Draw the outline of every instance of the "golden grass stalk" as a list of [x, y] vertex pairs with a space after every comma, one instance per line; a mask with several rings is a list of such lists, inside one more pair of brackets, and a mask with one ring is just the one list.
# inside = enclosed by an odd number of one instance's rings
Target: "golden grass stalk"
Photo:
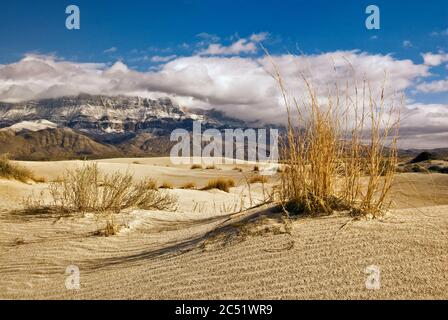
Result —
[[287, 114], [287, 131], [282, 140], [282, 158], [285, 163], [279, 190], [280, 198], [287, 212], [315, 214], [330, 214], [337, 210], [349, 210], [354, 214], [377, 217], [389, 208], [390, 203], [386, 203], [386, 196], [389, 192], [393, 181], [397, 159], [396, 145], [398, 134], [399, 120], [393, 120], [395, 106], [385, 109], [384, 84], [381, 90], [381, 98], [376, 102], [371, 91], [366, 89], [366, 81], [362, 93], [363, 100], [358, 102], [358, 89], [355, 82], [353, 90], [356, 94], [355, 102], [348, 94], [350, 88], [347, 83], [345, 99], [340, 97], [340, 90], [336, 84], [336, 94], [328, 94], [325, 103], [318, 97], [317, 90], [304, 78], [303, 80], [307, 89], [307, 97], [300, 102], [294, 97], [290, 98], [276, 66], [274, 77], [278, 81], [283, 97]]

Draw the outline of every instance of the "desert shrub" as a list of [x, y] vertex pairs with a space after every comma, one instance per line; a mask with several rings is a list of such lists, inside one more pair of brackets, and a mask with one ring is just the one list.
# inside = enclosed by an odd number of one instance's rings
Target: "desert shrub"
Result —
[[12, 163], [6, 155], [2, 155], [0, 158], [0, 177], [8, 179], [14, 179], [25, 183], [31, 180], [38, 182], [42, 182], [43, 178], [39, 179], [35, 177], [34, 173], [29, 169], [25, 167]]
[[237, 172], [242, 172], [243, 170], [243, 169], [239, 167], [235, 167], [231, 170], [239, 171]]
[[173, 189], [173, 187], [174, 187], [172, 183], [168, 182], [163, 182], [162, 185], [161, 184], [159, 188], [162, 189]]
[[250, 177], [248, 181], [248, 182], [252, 184], [255, 183], [267, 183], [268, 181], [268, 179], [264, 176], [259, 175], [255, 175], [251, 177]]
[[255, 165], [253, 169], [254, 172], [259, 172], [259, 170], [260, 170], [258, 165]]
[[196, 184], [193, 182], [188, 182], [184, 184], [181, 187], [181, 189], [194, 189], [196, 188]]
[[[334, 93], [323, 99], [310, 82], [303, 78], [304, 86], [307, 91], [302, 100], [298, 100], [289, 94], [276, 66], [273, 75], [278, 82], [283, 95], [288, 120], [287, 133], [282, 139], [281, 157], [284, 161], [284, 169], [281, 175], [279, 195], [284, 207], [289, 213], [330, 214], [337, 210], [350, 210], [353, 214], [377, 217], [383, 214], [391, 204], [386, 199], [393, 182], [397, 160], [397, 152], [396, 143], [398, 135], [399, 119], [394, 113], [395, 107], [392, 102], [386, 109], [385, 95], [381, 94], [379, 100], [374, 99], [369, 83], [364, 82], [363, 89], [359, 91], [355, 81], [352, 88], [345, 84], [347, 92], [341, 96], [340, 89], [336, 83]], [[350, 93], [356, 93], [356, 98], [350, 99]], [[384, 94], [384, 86], [378, 91]], [[366, 180], [366, 184], [361, 180]]]
[[209, 170], [216, 170], [217, 168], [214, 164], [212, 165], [205, 166], [207, 167], [204, 169]]
[[228, 192], [230, 188], [235, 186], [235, 181], [232, 179], [219, 178], [208, 181], [208, 182], [207, 186], [203, 188], [203, 190], [218, 189], [223, 191]]
[[157, 190], [155, 182], [150, 179], [146, 179], [140, 182], [135, 182], [131, 174], [117, 172], [113, 174], [105, 174], [99, 169], [97, 164], [88, 164], [83, 167], [67, 170], [63, 180], [58, 182], [52, 182], [49, 187], [50, 193], [52, 197], [54, 206], [66, 212], [96, 212], [103, 213], [108, 212], [117, 213], [124, 209], [134, 207], [145, 209], [168, 210], [174, 209], [177, 199], [172, 195], [164, 191]]
[[194, 165], [191, 165], [190, 169], [194, 170], [197, 169], [203, 169], [202, 165], [196, 164], [192, 164]]

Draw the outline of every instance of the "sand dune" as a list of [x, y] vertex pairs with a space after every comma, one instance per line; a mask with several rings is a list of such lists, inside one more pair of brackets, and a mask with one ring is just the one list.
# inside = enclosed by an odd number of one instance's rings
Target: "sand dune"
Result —
[[[406, 298], [427, 299], [448, 299], [448, 175], [434, 174], [401, 174], [397, 178], [391, 197], [394, 208], [380, 221], [353, 220], [342, 213], [320, 218], [298, 218], [293, 220], [288, 230], [275, 205], [264, 205], [236, 214], [230, 214], [229, 204], [248, 194], [243, 185], [231, 189], [230, 193], [215, 190], [207, 191], [174, 189], [170, 191], [179, 195], [179, 208], [177, 212], [133, 210], [119, 215], [116, 220], [128, 226], [118, 235], [109, 238], [94, 235], [104, 222], [93, 215], [71, 218], [60, 218], [47, 214], [28, 215], [11, 212], [11, 208], [20, 207], [19, 198], [44, 190], [45, 184], [29, 185], [13, 181], [0, 180], [0, 298], [65, 299], [217, 299], [221, 298], [250, 299], [402, 299]], [[139, 177], [148, 175], [160, 180], [168, 179], [177, 185], [192, 178], [200, 184], [215, 176], [231, 176], [236, 178], [251, 171], [252, 164], [247, 164], [243, 173], [232, 170], [233, 165], [217, 170], [192, 170], [187, 166], [169, 166], [165, 159], [151, 159], [101, 160], [99, 165], [106, 170], [131, 170]], [[49, 179], [58, 177], [67, 167], [80, 163], [63, 161], [51, 163], [23, 163]], [[379, 266], [381, 273], [381, 289], [367, 291], [365, 268], [371, 265]], [[71, 264], [80, 268], [81, 290], [69, 290], [65, 289], [66, 269]], [[263, 200], [261, 184], [252, 186], [253, 205]]]

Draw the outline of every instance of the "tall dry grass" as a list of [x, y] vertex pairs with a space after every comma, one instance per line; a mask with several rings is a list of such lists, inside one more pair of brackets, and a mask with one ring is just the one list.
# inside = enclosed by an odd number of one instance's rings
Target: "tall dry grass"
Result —
[[[375, 100], [366, 80], [361, 91], [355, 82], [352, 88], [346, 87], [345, 95], [341, 96], [341, 90], [336, 86], [336, 95], [329, 93], [324, 102], [310, 82], [303, 78], [307, 93], [306, 97], [300, 101], [288, 93], [282, 78], [276, 67], [274, 77], [278, 82], [283, 95], [288, 120], [287, 133], [282, 141], [281, 156], [285, 163], [283, 172], [281, 172], [280, 197], [287, 213], [330, 214], [336, 210], [349, 210], [353, 214], [377, 217], [383, 214], [391, 205], [385, 200], [393, 182], [397, 160], [397, 151], [396, 144], [398, 136], [399, 122], [395, 105], [386, 105], [384, 81], [379, 100]], [[350, 89], [357, 94], [354, 99], [349, 95]], [[363, 96], [358, 101], [358, 95]]]
[[14, 179], [26, 183], [31, 180], [38, 182], [44, 181], [41, 179], [37, 179], [32, 171], [29, 169], [11, 162], [7, 155], [0, 155], [0, 177], [8, 179]]

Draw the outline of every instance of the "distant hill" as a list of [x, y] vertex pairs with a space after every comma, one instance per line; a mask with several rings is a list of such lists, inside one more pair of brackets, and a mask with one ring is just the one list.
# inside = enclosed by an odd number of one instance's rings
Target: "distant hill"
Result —
[[123, 156], [122, 152], [113, 146], [99, 143], [83, 135], [77, 133], [70, 129], [64, 128], [55, 128], [36, 131], [23, 130], [16, 133], [14, 130], [0, 130], [0, 154], [8, 154], [13, 158], [19, 160], [45, 160], [50, 159], [57, 160], [81, 158], [87, 157], [89, 158], [110, 157]]

